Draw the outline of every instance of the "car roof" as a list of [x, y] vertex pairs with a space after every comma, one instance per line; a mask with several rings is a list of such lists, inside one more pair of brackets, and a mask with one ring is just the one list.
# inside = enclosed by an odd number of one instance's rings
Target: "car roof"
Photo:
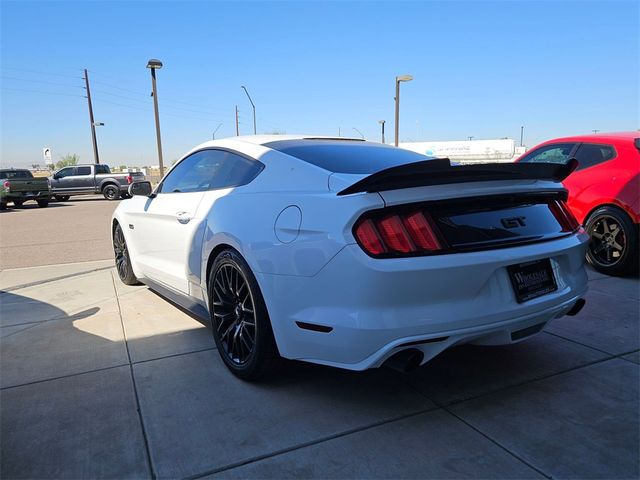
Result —
[[629, 131], [625, 132], [621, 132], [601, 133], [580, 135], [557, 138], [543, 142], [545, 144], [549, 143], [570, 142], [582, 142], [586, 141], [590, 142], [599, 141], [633, 140], [640, 137], [640, 131]]
[[365, 141], [359, 138], [339, 137], [312, 135], [248, 135], [242, 136], [233, 137], [234, 140], [254, 144], [263, 145], [277, 141], [290, 140], [318, 140], [341, 141]]

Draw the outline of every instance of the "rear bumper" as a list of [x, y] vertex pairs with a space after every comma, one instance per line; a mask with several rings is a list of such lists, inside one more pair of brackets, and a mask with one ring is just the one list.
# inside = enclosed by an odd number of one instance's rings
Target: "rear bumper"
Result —
[[52, 196], [51, 192], [47, 191], [43, 191], [37, 192], [13, 192], [6, 194], [2, 194], [0, 197], [3, 201], [24, 200], [23, 201], [42, 199], [48, 199]]
[[[511, 338], [513, 332], [545, 323], [566, 313], [587, 290], [587, 277], [584, 268], [584, 254], [588, 237], [581, 233], [567, 238], [531, 245], [488, 251], [425, 257], [393, 259], [374, 259], [369, 257], [356, 245], [345, 246], [315, 277], [264, 275], [258, 277], [267, 304], [280, 353], [285, 357], [357, 370], [378, 366], [408, 343], [429, 340], [433, 341], [413, 347], [423, 351], [426, 361], [452, 345], [471, 342], [490, 344], [503, 344], [518, 341], [524, 337]], [[550, 257], [558, 287], [558, 291], [518, 304], [506, 270], [507, 265]], [[321, 325], [332, 329], [327, 333], [301, 329], [296, 322]]]

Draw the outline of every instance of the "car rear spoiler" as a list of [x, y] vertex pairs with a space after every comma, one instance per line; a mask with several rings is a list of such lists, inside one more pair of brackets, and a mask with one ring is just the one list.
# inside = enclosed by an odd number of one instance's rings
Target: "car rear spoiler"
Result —
[[578, 162], [574, 157], [565, 164], [543, 163], [505, 163], [458, 165], [451, 165], [449, 158], [442, 158], [407, 164], [390, 168], [374, 173], [339, 192], [338, 196], [362, 192], [375, 192], [426, 186], [486, 181], [509, 180], [544, 180], [556, 182], [560, 182], [569, 176], [578, 166]]

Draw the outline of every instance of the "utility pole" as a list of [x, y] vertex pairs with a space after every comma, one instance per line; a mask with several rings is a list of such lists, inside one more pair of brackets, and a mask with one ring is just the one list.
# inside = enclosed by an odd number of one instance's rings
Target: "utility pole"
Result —
[[236, 135], [239, 136], [239, 120], [238, 111], [238, 107], [236, 104], [235, 109], [235, 115], [236, 131]]
[[338, 127], [338, 137], [341, 137], [341, 129], [342, 128]]
[[523, 145], [523, 134], [524, 126], [521, 126], [520, 144], [521, 148]]
[[99, 158], [97, 144], [93, 111], [90, 90], [87, 69], [84, 69], [84, 77], [86, 86], [89, 114], [91, 130], [94, 156], [94, 163], [99, 165]]
[[385, 120], [379, 120], [379, 124], [381, 124], [382, 144], [383, 143], [384, 145], [385, 141]]

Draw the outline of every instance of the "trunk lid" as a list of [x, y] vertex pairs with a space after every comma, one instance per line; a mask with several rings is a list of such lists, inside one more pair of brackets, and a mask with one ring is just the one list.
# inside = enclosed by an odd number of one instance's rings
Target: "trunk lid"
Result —
[[[437, 160], [435, 165], [415, 165], [394, 167], [395, 172], [385, 171], [362, 177], [339, 191], [338, 196], [359, 192], [376, 192], [384, 199], [385, 207], [376, 211], [367, 212], [356, 224], [354, 232], [364, 222], [371, 220], [368, 225], [376, 228], [380, 238], [385, 239], [387, 225], [405, 225], [390, 235], [407, 235], [407, 252], [393, 251], [393, 246], [386, 245], [387, 251], [383, 256], [449, 253], [499, 248], [548, 240], [571, 234], [578, 226], [564, 204], [568, 194], [560, 182], [575, 167], [560, 165], [542, 165], [543, 168], [523, 169], [517, 164], [498, 164], [451, 166], [448, 160]], [[437, 251], [427, 252], [411, 247], [419, 245], [408, 222], [416, 213], [420, 214], [430, 226], [441, 247]], [[332, 191], [354, 179], [342, 177], [330, 178], [329, 185]], [[389, 217], [397, 217], [398, 221], [389, 221]]]

